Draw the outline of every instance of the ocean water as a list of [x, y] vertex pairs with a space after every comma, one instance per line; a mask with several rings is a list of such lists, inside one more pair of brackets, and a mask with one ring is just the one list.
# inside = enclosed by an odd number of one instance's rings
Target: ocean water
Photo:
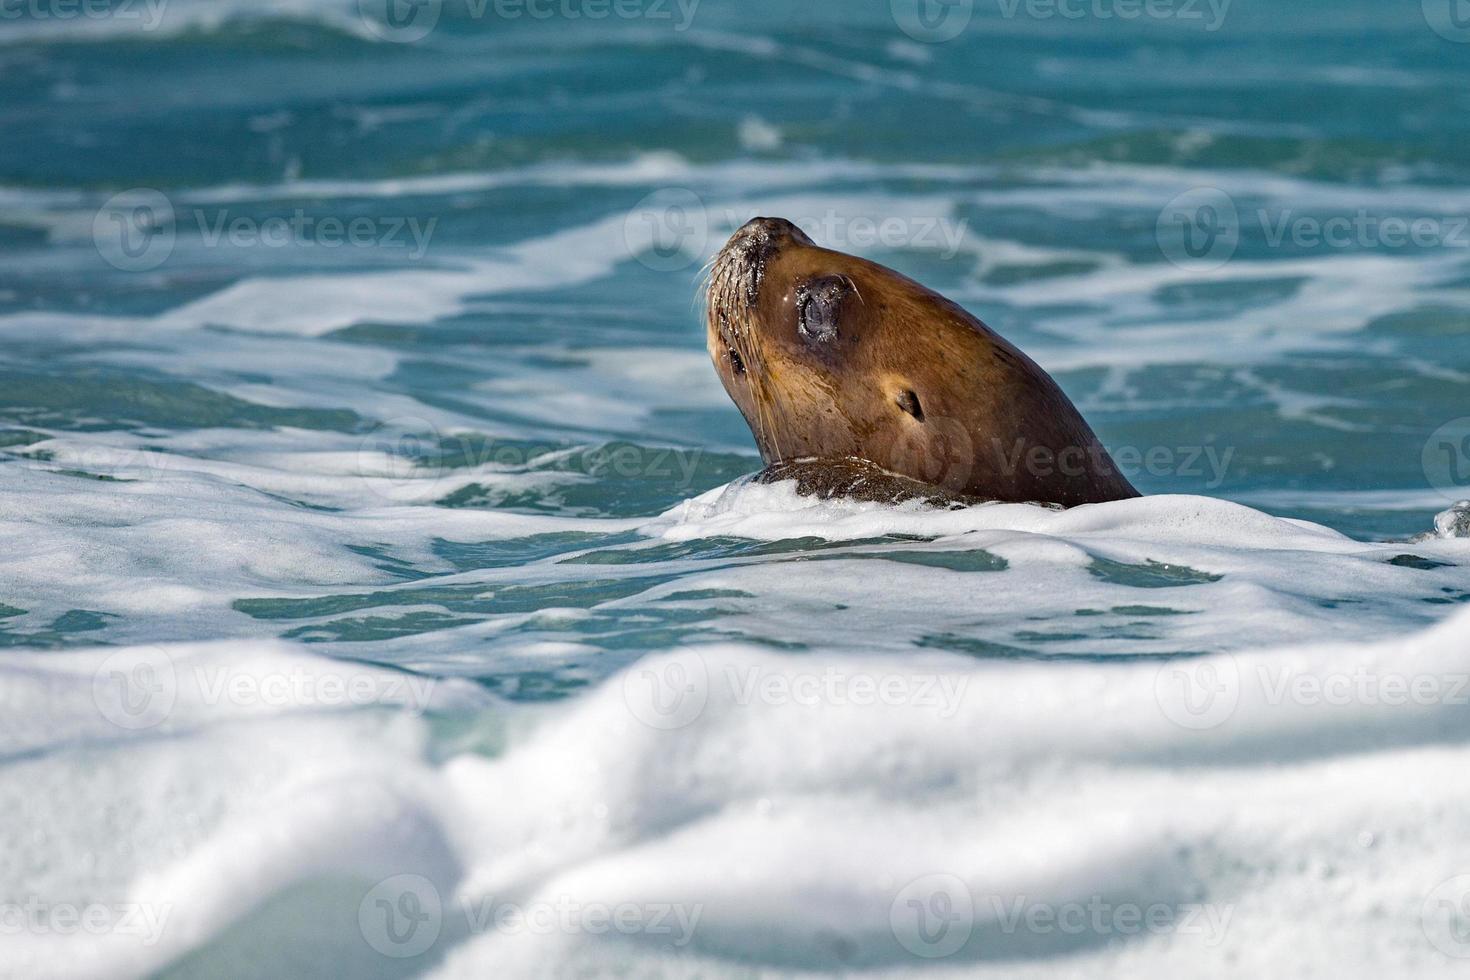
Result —
[[[1080, 976], [1462, 976], [1470, 954], [1470, 524], [1448, 511], [1470, 491], [1470, 21], [1458, 0], [832, 2], [252, 0], [0, 1], [0, 802], [0, 977]], [[761, 464], [703, 349], [700, 269], [735, 227], [760, 214], [790, 217], [819, 242], [887, 263], [960, 301], [1050, 370], [1148, 497], [1062, 512], [1010, 504], [949, 511], [810, 500], [744, 479]]]

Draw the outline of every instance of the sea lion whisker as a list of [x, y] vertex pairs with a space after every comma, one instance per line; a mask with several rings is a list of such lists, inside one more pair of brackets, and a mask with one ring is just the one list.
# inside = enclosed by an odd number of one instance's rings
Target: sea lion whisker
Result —
[[715, 266], [721, 257], [721, 253], [715, 252], [700, 268], [699, 273], [700, 279], [707, 281]]
[[773, 400], [766, 383], [763, 371], [758, 385], [760, 393], [757, 401], [763, 434], [768, 436], [775, 451], [775, 458], [779, 460], [785, 458], [780, 446], [778, 430], [775, 425], [771, 423], [767, 413], [774, 409]]

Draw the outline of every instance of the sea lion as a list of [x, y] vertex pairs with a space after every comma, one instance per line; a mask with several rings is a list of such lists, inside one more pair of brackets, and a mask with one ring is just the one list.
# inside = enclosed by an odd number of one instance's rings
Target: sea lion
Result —
[[748, 422], [767, 467], [759, 480], [795, 479], [801, 493], [889, 500], [928, 498], [938, 503], [1027, 502], [1072, 506], [1139, 496], [1058, 385], [1028, 357], [958, 305], [883, 265], [820, 247], [792, 223], [780, 218], [755, 218], [735, 233], [712, 263], [707, 292], [708, 345], [719, 379]]

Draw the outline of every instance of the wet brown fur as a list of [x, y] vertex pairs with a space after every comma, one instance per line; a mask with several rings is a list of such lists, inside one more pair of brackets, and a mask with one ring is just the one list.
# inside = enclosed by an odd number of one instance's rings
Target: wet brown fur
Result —
[[[781, 219], [756, 219], [735, 234], [712, 264], [708, 289], [708, 343], [720, 380], [746, 418], [767, 466], [851, 466], [853, 459], [963, 499], [1054, 503], [1069, 506], [1138, 496], [1061, 389], [1032, 360], [962, 308], [916, 282], [878, 264], [817, 246], [798, 229]], [[841, 302], [835, 337], [822, 343], [804, 339], [798, 329], [800, 289], [824, 277], [840, 277], [850, 289]]]

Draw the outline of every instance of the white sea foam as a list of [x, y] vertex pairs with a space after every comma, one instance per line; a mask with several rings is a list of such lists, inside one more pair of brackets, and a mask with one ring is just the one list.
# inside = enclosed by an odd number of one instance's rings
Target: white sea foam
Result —
[[[412, 699], [403, 677], [274, 646], [227, 645], [0, 657], [10, 734], [0, 785], [9, 813], [0, 877], [7, 899], [44, 896], [0, 936], [4, 976], [144, 976], [187, 955], [191, 970], [265, 977], [295, 964], [334, 963], [356, 975], [399, 976], [412, 965], [392, 957], [425, 936], [430, 976], [533, 976], [587, 969], [745, 976], [752, 962], [783, 970], [869, 968], [886, 975], [1115, 976], [1265, 972], [1455, 976], [1463, 950], [1435, 897], [1454, 899], [1454, 875], [1466, 864], [1466, 789], [1448, 774], [1467, 764], [1465, 617], [1385, 644], [1317, 644], [1163, 663], [1049, 665], [975, 662], [952, 656], [788, 655], [717, 645], [650, 658], [566, 708], [512, 711], [444, 681], [427, 704]], [[57, 929], [61, 908], [137, 910], [136, 928]], [[387, 931], [396, 910], [413, 911], [430, 931]], [[424, 707], [461, 721], [445, 728], [416, 717]], [[945, 914], [943, 933], [914, 918], [925, 910]], [[173, 671], [139, 675], [140, 663]]]
[[[1431, 622], [1462, 592], [1465, 540], [1370, 544], [1309, 523], [1273, 518], [1240, 505], [1204, 497], [1160, 496], [1059, 512], [1022, 505], [994, 505], [951, 511], [799, 498], [788, 485], [735, 484], [709, 492], [654, 520], [521, 514], [499, 509], [446, 509], [432, 504], [458, 491], [533, 493], [589, 479], [489, 458], [459, 470], [407, 465], [367, 436], [298, 431], [213, 433], [207, 430], [160, 439], [62, 434], [35, 446], [51, 458], [0, 466], [0, 527], [15, 544], [7, 557], [5, 600], [28, 613], [9, 626], [33, 630], [72, 608], [99, 614], [110, 638], [187, 637], [205, 627], [216, 636], [275, 636], [280, 620], [259, 620], [234, 605], [241, 599], [323, 600], [353, 596], [347, 620], [373, 615], [390, 622], [423, 610], [449, 612], [423, 582], [401, 580], [385, 559], [433, 576], [432, 587], [459, 590], [461, 607], [479, 593], [481, 608], [460, 608], [456, 623], [375, 641], [374, 656], [450, 672], [462, 670], [466, 648], [487, 643], [486, 657], [506, 663], [527, 659], [517, 630], [527, 613], [495, 606], [499, 590], [578, 588], [626, 581], [602, 612], [659, 614], [674, 594], [707, 589], [732, 594], [718, 612], [721, 629], [829, 647], [902, 651], [918, 644], [967, 650], [968, 636], [1023, 643], [1045, 619], [1053, 654], [1163, 654], [1332, 637], [1390, 637]], [[438, 551], [442, 542], [471, 545], [553, 534], [623, 534], [636, 528], [644, 541], [578, 549], [529, 563], [459, 572]], [[775, 542], [815, 538], [842, 545], [823, 554], [820, 565], [768, 555], [665, 557], [652, 566], [636, 559], [656, 542], [695, 542], [723, 537]], [[547, 623], [535, 640], [566, 644], [567, 657], [543, 648], [531, 660], [575, 663], [583, 636]], [[342, 618], [329, 602], [288, 619], [291, 626], [321, 628]], [[589, 549], [618, 560], [565, 561]], [[876, 541], [891, 534], [923, 539], [895, 545]], [[1058, 629], [1087, 615], [1086, 630]]]
[[[861, 543], [823, 562], [818, 573], [805, 563], [722, 568], [680, 583], [784, 598], [783, 602], [753, 600], [741, 621], [754, 633], [803, 640], [817, 647], [862, 648], [890, 644], [895, 650], [917, 641], [965, 649], [963, 640], [943, 640], [944, 635], [1023, 636], [1044, 620], [1053, 653], [1157, 653], [1234, 648], [1239, 623], [1249, 622], [1251, 643], [1398, 635], [1407, 623], [1428, 623], [1439, 617], [1439, 599], [1457, 593], [1469, 552], [1459, 539], [1407, 544], [1361, 543], [1309, 522], [1274, 518], [1230, 502], [1192, 496], [1152, 497], [1058, 512], [1025, 505], [990, 505], [950, 511], [797, 498], [790, 485], [740, 485], [709, 492], [645, 528], [672, 541], [726, 535], [776, 541], [814, 536]], [[946, 566], [945, 556], [978, 550], [1005, 559], [1005, 572], [956, 571]], [[870, 557], [891, 554], [893, 546], [870, 542], [887, 534], [933, 538], [931, 545], [904, 545], [905, 557], [923, 565], [873, 563]], [[1116, 638], [1082, 626], [1070, 637], [1064, 624], [1077, 615], [1100, 616], [1111, 610]], [[1416, 568], [1402, 563], [1406, 553], [1443, 561], [1446, 568]], [[809, 623], [790, 600], [796, 594], [823, 614]], [[1100, 561], [1132, 567], [1137, 577]]]

